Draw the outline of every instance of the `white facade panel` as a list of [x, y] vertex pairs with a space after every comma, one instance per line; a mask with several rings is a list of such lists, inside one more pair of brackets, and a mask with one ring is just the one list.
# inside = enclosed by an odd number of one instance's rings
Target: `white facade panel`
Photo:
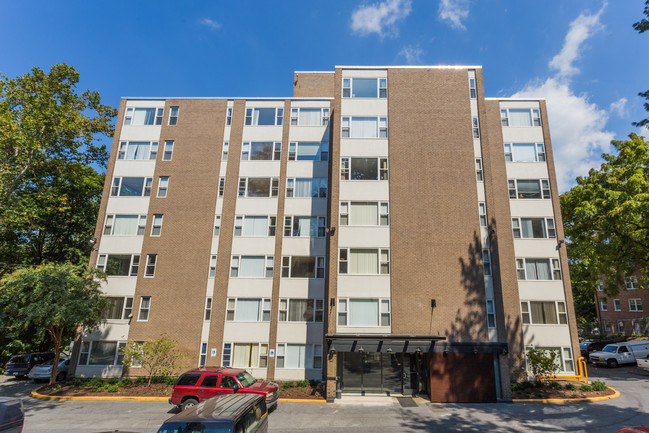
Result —
[[107, 236], [102, 236], [99, 248], [99, 254], [140, 254], [142, 249], [143, 240], [143, 236]]
[[232, 297], [266, 298], [272, 298], [272, 292], [273, 278], [230, 278], [229, 280], [227, 296]]
[[389, 248], [390, 244], [390, 232], [389, 227], [385, 226], [368, 227], [362, 226], [338, 226], [338, 246], [341, 248], [347, 247], [360, 248]]
[[543, 347], [572, 347], [568, 325], [522, 325], [523, 329], [524, 343], [527, 346], [533, 345]]
[[337, 326], [336, 331], [339, 334], [360, 334], [358, 335], [367, 334], [391, 334], [391, 326], [363, 327], [338, 326]]
[[340, 298], [390, 298], [391, 293], [390, 288], [390, 275], [377, 275], [373, 276], [363, 275], [339, 275], [337, 285], [337, 296]]
[[323, 323], [297, 323], [279, 322], [277, 326], [277, 343], [314, 344], [322, 344], [324, 332], [323, 329]]
[[239, 177], [274, 177], [278, 178], [280, 175], [280, 161], [241, 161], [239, 168]]
[[113, 177], [153, 177], [155, 168], [155, 161], [153, 160], [136, 161], [124, 160], [120, 160], [115, 163]]
[[344, 201], [354, 200], [357, 201], [389, 201], [389, 185], [387, 181], [341, 181], [339, 185], [339, 200]]
[[543, 258], [559, 258], [559, 252], [557, 248], [557, 243], [556, 239], [514, 239], [514, 250], [516, 257]]
[[326, 216], [327, 212], [327, 199], [323, 198], [311, 199], [313, 198], [287, 198], [285, 201], [284, 213], [288, 216], [306, 216], [310, 215], [317, 216]]
[[149, 205], [149, 197], [110, 197], [107, 203], [106, 210], [106, 214], [128, 214], [132, 215], [147, 214]]
[[[220, 163], [219, 173], [219, 177], [225, 177], [227, 172], [227, 161]], [[228, 156], [229, 158], [229, 155]]]
[[289, 132], [289, 141], [292, 142], [306, 141], [309, 142], [329, 142], [329, 126], [303, 126], [291, 125]]
[[539, 109], [540, 105], [538, 100], [500, 100], [500, 109], [511, 108], [524, 108]]
[[519, 297], [522, 301], [526, 300], [541, 301], [565, 301], [565, 294], [562, 280], [557, 281], [518, 281], [519, 293]]
[[226, 321], [224, 327], [223, 342], [230, 342], [268, 343], [269, 339], [270, 326], [270, 322], [242, 322]]
[[514, 199], [510, 201], [510, 210], [512, 216], [521, 217], [537, 217], [547, 215], [553, 215], [553, 209], [551, 200], [547, 199], [528, 199], [522, 200]]
[[[388, 106], [386, 98], [344, 98], [341, 102], [341, 116], [379, 116], [384, 117], [388, 115]], [[388, 120], [388, 129], [389, 127], [389, 118]]]
[[[233, 237], [232, 244], [232, 255], [263, 255], [274, 256], [275, 244], [276, 240], [274, 236], [269, 237]], [[221, 259], [220, 256], [217, 260]]]
[[290, 237], [284, 237], [282, 243], [282, 256], [326, 256], [326, 238]]
[[[532, 142], [537, 143], [544, 143], [544, 140], [542, 127], [502, 127], [503, 135], [503, 143], [528, 143]], [[503, 153], [504, 155], [504, 148]]]
[[388, 139], [341, 139], [340, 150], [340, 155], [343, 157], [388, 157], [389, 153]]
[[288, 161], [287, 168], [287, 178], [328, 178], [328, 162], [322, 161], [323, 162], [303, 161]]
[[[252, 198], [238, 197], [236, 201], [235, 211], [236, 215], [277, 215], [278, 199], [276, 198]], [[230, 181], [237, 181], [236, 178]]]
[[369, 68], [360, 68], [348, 69], [342, 68], [342, 76], [345, 78], [351, 77], [368, 78], [387, 78], [388, 74], [387, 69]]
[[325, 287], [324, 279], [286, 278], [281, 278], [280, 282], [279, 295], [280, 298], [311, 298], [324, 299]]
[[538, 163], [534, 162], [530, 163], [522, 163], [508, 162], [506, 165], [506, 170], [508, 179], [548, 179], [549, 175], [547, 165], [546, 163]]
[[[135, 292], [135, 289], [137, 281], [137, 276], [129, 277], [126, 276], [122, 277], [107, 277], [107, 282], [102, 283], [102, 290], [109, 296], [133, 296]], [[142, 264], [142, 258], [141, 261]]]
[[161, 125], [123, 125], [120, 134], [120, 141], [159, 141], [161, 133]]
[[[248, 125], [243, 128], [242, 142], [260, 141], [266, 141], [281, 142], [283, 134], [283, 125], [273, 126], [252, 126]], [[286, 116], [284, 121], [287, 121]]]

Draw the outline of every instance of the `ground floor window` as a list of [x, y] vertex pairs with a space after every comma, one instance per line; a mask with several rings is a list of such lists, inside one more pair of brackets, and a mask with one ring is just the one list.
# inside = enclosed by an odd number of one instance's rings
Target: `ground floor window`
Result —
[[223, 351], [222, 362], [223, 366], [241, 367], [248, 368], [266, 368], [268, 360], [268, 344], [264, 343], [225, 343]]
[[276, 367], [279, 368], [304, 369], [318, 369], [322, 368], [322, 345], [316, 344], [277, 344], [277, 355]]
[[[538, 350], [542, 350], [547, 353], [552, 352], [557, 354], [555, 361], [558, 367], [560, 373], [574, 373], [574, 366], [573, 361], [572, 352], [571, 348], [567, 347], [555, 347], [527, 346], [526, 351], [533, 348]], [[528, 371], [532, 371], [528, 367]]]
[[126, 345], [126, 342], [110, 341], [91, 341], [82, 341], [79, 359], [79, 365], [96, 365], [100, 366], [121, 365], [123, 364], [123, 349]]

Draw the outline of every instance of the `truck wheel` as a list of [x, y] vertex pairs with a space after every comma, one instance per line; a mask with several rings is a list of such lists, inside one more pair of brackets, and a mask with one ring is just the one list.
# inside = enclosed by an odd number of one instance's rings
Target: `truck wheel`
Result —
[[611, 368], [615, 368], [618, 367], [618, 363], [617, 360], [613, 359], [609, 359], [607, 362], [607, 366]]
[[197, 400], [193, 398], [187, 398], [181, 405], [181, 410], [183, 411], [198, 404], [198, 400]]
[[59, 372], [56, 377], [56, 381], [59, 382], [64, 381], [66, 378], [66, 372]]

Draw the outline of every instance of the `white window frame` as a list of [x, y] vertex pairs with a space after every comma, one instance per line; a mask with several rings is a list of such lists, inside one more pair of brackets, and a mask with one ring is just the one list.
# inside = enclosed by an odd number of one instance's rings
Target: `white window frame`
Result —
[[[329, 124], [330, 114], [330, 108], [326, 107], [295, 107], [291, 109], [290, 126], [306, 126], [308, 127], [313, 126], [326, 126]], [[316, 125], [303, 125], [299, 123], [299, 113], [302, 109], [306, 109], [311, 110], [320, 109], [319, 123]]]
[[[328, 192], [328, 178], [288, 178], [286, 184], [286, 198], [306, 199], [327, 198]], [[295, 186], [298, 179], [308, 179], [312, 181], [318, 183], [318, 197], [308, 196], [310, 197], [295, 197]]]
[[479, 139], [480, 137], [480, 132], [479, 119], [476, 115], [475, 117], [472, 117], [472, 126], [473, 138], [475, 139]]
[[[517, 257], [516, 259], [517, 277], [519, 281], [559, 281], [562, 279], [562, 275], [560, 261], [558, 258], [535, 257], [521, 258]], [[533, 279], [528, 279], [526, 271], [526, 261], [531, 259], [538, 260], [548, 260], [550, 274], [552, 278], [547, 280]]]
[[[235, 215], [234, 234], [235, 237], [255, 238], [264, 237], [271, 237], [275, 236], [276, 232], [276, 227], [277, 217], [274, 215]], [[259, 218], [261, 217], [266, 219], [266, 235], [262, 236], [243, 236], [243, 229], [246, 219], [251, 217]]]
[[[515, 199], [522, 200], [542, 200], [551, 199], [551, 191], [549, 181], [549, 179], [508, 179], [509, 198], [513, 200]], [[532, 181], [535, 180], [539, 182], [541, 198], [525, 198], [519, 197], [518, 186], [518, 180], [528, 180]]]
[[[326, 236], [326, 217], [322, 216], [304, 215], [291, 215], [285, 216], [284, 229], [284, 237], [290, 237], [305, 238], [314, 237], [321, 238]], [[294, 236], [293, 234], [294, 230], [293, 225], [297, 218], [299, 222], [299, 218], [315, 218], [317, 221], [317, 230], [316, 236], [311, 236], [310, 231], [308, 236], [299, 235], [301, 236]]]
[[211, 321], [211, 317], [213, 306], [213, 297], [206, 297], [205, 309], [204, 314], [204, 321], [209, 322], [207, 321]]
[[[533, 108], [529, 108], [530, 114], [531, 125], [527, 126], [517, 126], [520, 127], [532, 127], [541, 126], [540, 112], [539, 109]], [[527, 110], [524, 108], [517, 108], [511, 107], [509, 108], [501, 108], [501, 123], [503, 127], [515, 127], [509, 125], [509, 121], [510, 115], [509, 110]]]
[[[222, 366], [226, 367], [251, 369], [252, 368], [267, 368], [268, 356], [268, 343], [264, 342], [255, 342], [237, 341], [235, 342], [229, 341], [223, 343], [222, 362]], [[234, 365], [233, 362], [235, 358], [234, 355], [235, 345], [237, 344], [258, 345], [258, 351], [259, 355], [256, 366], [244, 366]], [[261, 365], [265, 363], [265, 367]], [[226, 354], [227, 356], [227, 362], [226, 359]]]
[[621, 311], [621, 303], [620, 299], [615, 299], [613, 300], [614, 304], [614, 311]]
[[[512, 219], [513, 237], [516, 239], [552, 239], [556, 238], [556, 230], [553, 217], [513, 217]], [[539, 238], [533, 237], [522, 237], [522, 219], [539, 219], [544, 220], [544, 236]]]
[[226, 126], [231, 126], [233, 110], [233, 107], [227, 107], [226, 112]]
[[[339, 248], [339, 274], [348, 275], [390, 275], [390, 248], [368, 248], [364, 247], [360, 248], [352, 247], [347, 247], [345, 248]], [[349, 263], [350, 251], [351, 249], [370, 250], [377, 251], [377, 274], [356, 274], [349, 272]], [[384, 255], [387, 255], [387, 263], [384, 259]], [[386, 266], [387, 264], [387, 272], [383, 272]], [[342, 266], [345, 262], [348, 266]]]
[[[247, 107], [245, 113], [244, 126], [279, 126], [283, 125], [284, 110], [283, 107]], [[273, 125], [258, 125], [255, 120], [254, 111], [261, 109], [275, 109], [275, 120]]]
[[[293, 255], [291, 256], [282, 256], [281, 269], [281, 278], [302, 279], [323, 279], [325, 276], [325, 256], [303, 256]], [[315, 262], [314, 277], [295, 277], [291, 275], [291, 272], [293, 257], [315, 257]]]
[[[336, 323], [338, 327], [351, 327], [358, 328], [356, 327], [369, 328], [386, 328], [391, 326], [391, 298], [366, 298], [356, 297], [352, 298], [348, 297], [338, 297], [338, 305]], [[377, 301], [377, 313], [378, 311], [377, 321], [378, 325], [362, 325], [360, 326], [350, 325], [351, 321], [351, 312], [349, 306], [351, 300], [364, 300]], [[386, 318], [387, 324], [382, 324]], [[387, 309], [383, 307], [387, 305]]]
[[[534, 300], [525, 300], [520, 302], [522, 322], [523, 325], [546, 326], [568, 326], [568, 318], [566, 305], [565, 301]], [[532, 316], [531, 303], [534, 302], [546, 303], [550, 302], [554, 302], [555, 314], [557, 319], [557, 323], [532, 323]], [[525, 315], [528, 315], [527, 324], [525, 321]], [[525, 311], [524, 305], [526, 305], [527, 311]]]
[[170, 178], [169, 176], [161, 176], [159, 177], [157, 193], [156, 197], [159, 198], [166, 198], [168, 193]]
[[175, 144], [174, 140], [165, 140], [164, 145], [162, 160], [163, 161], [172, 161], [173, 156], [174, 144]]
[[[158, 126], [162, 124], [162, 120], [164, 108], [154, 107], [128, 107], [125, 112], [124, 121], [124, 126]], [[154, 120], [152, 124], [133, 125], [132, 121], [135, 110], [145, 110], [147, 109], [154, 109], [155, 111]]]
[[642, 298], [632, 298], [628, 300], [629, 310], [631, 312], [643, 312]]
[[229, 143], [230, 142], [226, 141], [223, 143], [222, 150], [222, 156], [221, 161], [223, 162], [227, 162], [228, 160], [229, 147]]
[[475, 158], [475, 162], [476, 178], [477, 182], [484, 182], [484, 173], [482, 161], [482, 158]]
[[164, 214], [153, 214], [151, 230], [151, 232], [150, 236], [153, 237], [160, 237], [161, 235], [161, 231], [163, 223]]
[[[243, 142], [241, 150], [241, 161], [277, 161], [281, 160], [281, 152], [282, 144], [281, 142], [261, 141], [251, 141], [247, 142]], [[250, 159], [250, 155], [252, 143], [272, 143], [272, 152], [271, 159], [266, 160], [258, 159]]]
[[157, 254], [147, 254], [145, 267], [144, 278], [154, 278], [155, 274], [156, 267], [157, 261]]
[[487, 227], [488, 223], [486, 204], [485, 202], [480, 202], [478, 203], [479, 213], [479, 221], [480, 227]]
[[[274, 266], [274, 255], [268, 255], [264, 256], [260, 255], [244, 254], [240, 254], [236, 255], [231, 255], [230, 278], [251, 278], [255, 279], [266, 278], [273, 278]], [[239, 269], [241, 262], [241, 257], [265, 257], [265, 269], [264, 276], [258, 277], [243, 277], [239, 276]]]
[[[357, 115], [355, 116], [343, 116], [341, 122], [341, 138], [350, 139], [388, 139], [388, 120], [387, 116], [363, 116]], [[351, 136], [351, 131], [353, 128], [354, 119], [359, 119], [362, 118], [368, 118], [377, 119], [377, 128], [375, 132], [376, 135], [364, 136], [361, 137]]]
[[[304, 370], [321, 370], [323, 362], [322, 349], [322, 344], [298, 343], [278, 343], [276, 347], [276, 368], [279, 369]], [[311, 359], [306, 359], [303, 367], [292, 368], [286, 367], [286, 359], [287, 347], [288, 345], [311, 346]], [[306, 353], [306, 346], [305, 351]]]
[[[572, 349], [570, 347], [558, 346], [551, 347], [543, 346], [536, 346], [532, 345], [530, 346], [525, 346], [525, 352], [527, 353], [528, 350], [533, 349], [547, 351], [554, 350], [559, 352], [558, 358], [556, 359], [559, 364], [559, 371], [562, 373], [574, 373], [574, 365], [572, 353]], [[525, 357], [526, 368], [529, 372], [530, 370], [527, 357]], [[569, 363], [570, 365], [570, 369], [567, 369], [565, 365]]]
[[606, 298], [602, 298], [599, 300], [600, 306], [600, 311], [608, 311], [608, 299]]
[[491, 329], [496, 328], [497, 324], [496, 323], [496, 317], [494, 300], [492, 299], [488, 299], [487, 298], [486, 303], [487, 326]]
[[[383, 77], [343, 77], [342, 96], [345, 99], [383, 99], [387, 98], [387, 93], [388, 85], [387, 78]], [[376, 79], [377, 97], [364, 97], [354, 96], [353, 89], [353, 83], [354, 79]]]
[[[111, 188], [110, 196], [113, 197], [128, 198], [132, 198], [149, 197], [151, 193], [152, 177], [127, 176], [113, 178], [113, 182]], [[143, 179], [142, 194], [135, 196], [124, 196], [120, 195], [122, 184], [123, 178], [139, 178]]]
[[[385, 201], [341, 201], [339, 207], [339, 224], [342, 226], [366, 227], [385, 226], [389, 226], [390, 220], [390, 215], [389, 202]], [[354, 203], [366, 203], [377, 204], [377, 217], [378, 219], [376, 224], [369, 225], [351, 224], [352, 216], [353, 212], [352, 211]]]
[[617, 332], [620, 334], [624, 334], [625, 330], [624, 320], [617, 320]]
[[[123, 350], [126, 346], [126, 341], [114, 340], [82, 340], [78, 361], [78, 365], [89, 366], [118, 366], [123, 365]], [[116, 343], [116, 349], [112, 364], [90, 364], [90, 355], [92, 352], [92, 347], [95, 343]], [[81, 361], [85, 354], [85, 362]]]
[[168, 126], [175, 126], [178, 124], [179, 110], [179, 106], [171, 106], [169, 111], [169, 115]]
[[482, 249], [483, 268], [483, 272], [485, 277], [489, 277], [492, 276], [492, 270], [491, 263], [490, 250], [487, 248]]
[[[306, 141], [289, 142], [288, 160], [291, 161], [319, 162], [328, 161], [329, 159], [329, 143], [325, 141], [319, 141], [321, 142], [313, 141], [314, 142]], [[305, 144], [319, 143], [318, 158], [313, 160], [302, 160], [298, 159], [298, 156], [301, 142]]]
[[[275, 177], [239, 177], [239, 183], [238, 198], [247, 198], [260, 199], [278, 197], [279, 189], [279, 178]], [[269, 183], [269, 195], [260, 197], [248, 197], [248, 179], [268, 179]]]
[[120, 318], [116, 319], [101, 319], [104, 320], [128, 320], [130, 315], [132, 315], [133, 305], [133, 296], [107, 296], [107, 298], [118, 298], [123, 299], [122, 310], [120, 314]]
[[225, 182], [225, 177], [220, 177], [219, 180], [219, 184], [218, 195], [219, 197], [223, 197], [224, 196]]
[[211, 255], [210, 260], [209, 270], [208, 277], [210, 278], [214, 278], [216, 273], [217, 257], [216, 253], [215, 255]]
[[[324, 300], [321, 298], [280, 298], [279, 302], [278, 317], [278, 321], [284, 323], [319, 323], [323, 322], [324, 314]], [[297, 301], [306, 301], [313, 301], [313, 319], [308, 321], [303, 321], [289, 320], [291, 307], [291, 304]]]
[[[126, 214], [106, 214], [102, 235], [105, 236], [142, 236], [145, 232], [146, 218], [145, 214], [138, 215]], [[138, 216], [138, 223], [136, 228], [136, 232], [132, 234], [120, 235], [113, 234], [114, 232], [115, 222], [117, 218], [123, 216]]]
[[627, 276], [629, 277], [625, 277], [625, 286], [626, 290], [635, 290], [640, 288], [638, 282], [638, 280], [636, 276]]
[[[140, 254], [130, 254], [131, 258], [129, 268], [129, 275], [121, 275], [123, 276], [115, 275], [109, 275], [109, 277], [114, 278], [131, 277], [136, 276], [139, 270]], [[107, 262], [109, 256], [114, 255], [130, 255], [128, 254], [98, 254], [96, 268], [104, 272], [105, 272]]]
[[[271, 322], [272, 302], [271, 298], [259, 298], [251, 297], [253, 298], [241, 297], [228, 297], [226, 303], [226, 321], [229, 322], [250, 323], [263, 322]], [[248, 300], [255, 300], [259, 301], [259, 310], [257, 320], [251, 321], [246, 321], [236, 320], [236, 313], [239, 299]]]
[[[146, 322], [149, 320], [151, 308], [151, 300], [152, 302], [151, 296], [141, 296], [140, 299], [140, 303], [138, 311], [138, 317], [137, 321], [140, 322]], [[143, 304], [145, 299], [148, 300], [148, 306], [144, 306]], [[143, 315], [143, 312], [146, 311], [146, 317], [142, 319]]]
[[[546, 155], [544, 143], [522, 142], [509, 142], [504, 144], [505, 162], [524, 163], [522, 164], [529, 163], [546, 162]], [[515, 145], [519, 145], [524, 144], [526, 145], [533, 144], [535, 148], [535, 161], [523, 161], [513, 160], [514, 148]]]
[[597, 291], [604, 291], [604, 284], [602, 280], [598, 280], [596, 284], [596, 287]]
[[214, 227], [213, 236], [220, 236], [221, 219], [221, 215], [215, 215], [215, 220]]
[[[117, 160], [132, 161], [146, 161], [155, 160], [157, 156], [158, 146], [158, 141], [120, 141], [118, 152]], [[126, 159], [126, 155], [128, 154], [128, 148], [131, 143], [146, 143], [149, 142], [149, 147], [147, 151], [148, 154], [146, 158], [138, 159]]]
[[[388, 158], [376, 157], [341, 157], [340, 174], [341, 172], [341, 181], [365, 182], [384, 181], [389, 180], [389, 163]], [[377, 179], [351, 179], [351, 159], [376, 159], [377, 165]]]
[[204, 367], [206, 364], [208, 343], [206, 342], [201, 342], [199, 357], [198, 367]]
[[477, 95], [476, 80], [474, 77], [469, 77], [469, 85], [470, 95], [470, 99], [477, 99]]

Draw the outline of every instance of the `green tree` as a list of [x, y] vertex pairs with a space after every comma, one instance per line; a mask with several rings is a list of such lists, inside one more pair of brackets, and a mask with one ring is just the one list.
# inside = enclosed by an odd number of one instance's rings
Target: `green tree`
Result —
[[640, 272], [640, 284], [646, 287], [649, 274], [649, 144], [643, 138], [632, 133], [627, 141], [611, 141], [618, 155], [602, 154], [604, 162], [599, 169], [591, 169], [587, 177], [577, 177], [577, 185], [560, 197], [566, 235], [569, 240], [569, 257], [579, 272], [578, 278], [589, 281], [593, 291], [597, 280], [602, 279], [606, 284], [608, 293], [615, 296], [619, 286], [623, 285], [625, 277]]
[[0, 332], [6, 339], [23, 339], [27, 332], [33, 332], [32, 339], [43, 340], [49, 337], [54, 345], [55, 355], [50, 384], [55, 382], [62, 343], [72, 341], [79, 328], [88, 330], [97, 326], [108, 303], [99, 288], [103, 275], [99, 275], [96, 270], [83, 266], [76, 266], [69, 264], [47, 264], [36, 267], [26, 267], [18, 269], [0, 280]]
[[[107, 156], [105, 145], [99, 143], [103, 136], [112, 137], [114, 130], [112, 120], [116, 115], [116, 110], [101, 103], [99, 93], [91, 91], [78, 92], [79, 73], [67, 64], [56, 64], [47, 73], [35, 66], [30, 73], [10, 79], [0, 74], [0, 263], [39, 264], [47, 261], [84, 263], [90, 250], [88, 242], [92, 235], [104, 179], [91, 166], [105, 167]], [[0, 275], [4, 268], [0, 264]]]
[[174, 376], [178, 368], [177, 363], [184, 355], [176, 351], [176, 341], [163, 333], [158, 339], [152, 341], [136, 342], [131, 342], [123, 349], [124, 357], [124, 365], [131, 367], [139, 367], [146, 370], [149, 387], [153, 377], [166, 376]]
[[[646, 0], [644, 9], [643, 13], [647, 18], [642, 18], [641, 20], [633, 24], [633, 28], [640, 33], [642, 33], [649, 30], [649, 13], [649, 0]], [[638, 122], [633, 122], [633, 126], [645, 126], [649, 125], [649, 118], [646, 118]], [[649, 101], [649, 90], [639, 93], [639, 95]], [[644, 105], [645, 110], [649, 111], [649, 102], [645, 102]]]
[[540, 375], [552, 375], [557, 373], [561, 369], [559, 353], [555, 350], [550, 350], [536, 349], [532, 348], [526, 352], [527, 364], [535, 377], [536, 381], [540, 381]]

